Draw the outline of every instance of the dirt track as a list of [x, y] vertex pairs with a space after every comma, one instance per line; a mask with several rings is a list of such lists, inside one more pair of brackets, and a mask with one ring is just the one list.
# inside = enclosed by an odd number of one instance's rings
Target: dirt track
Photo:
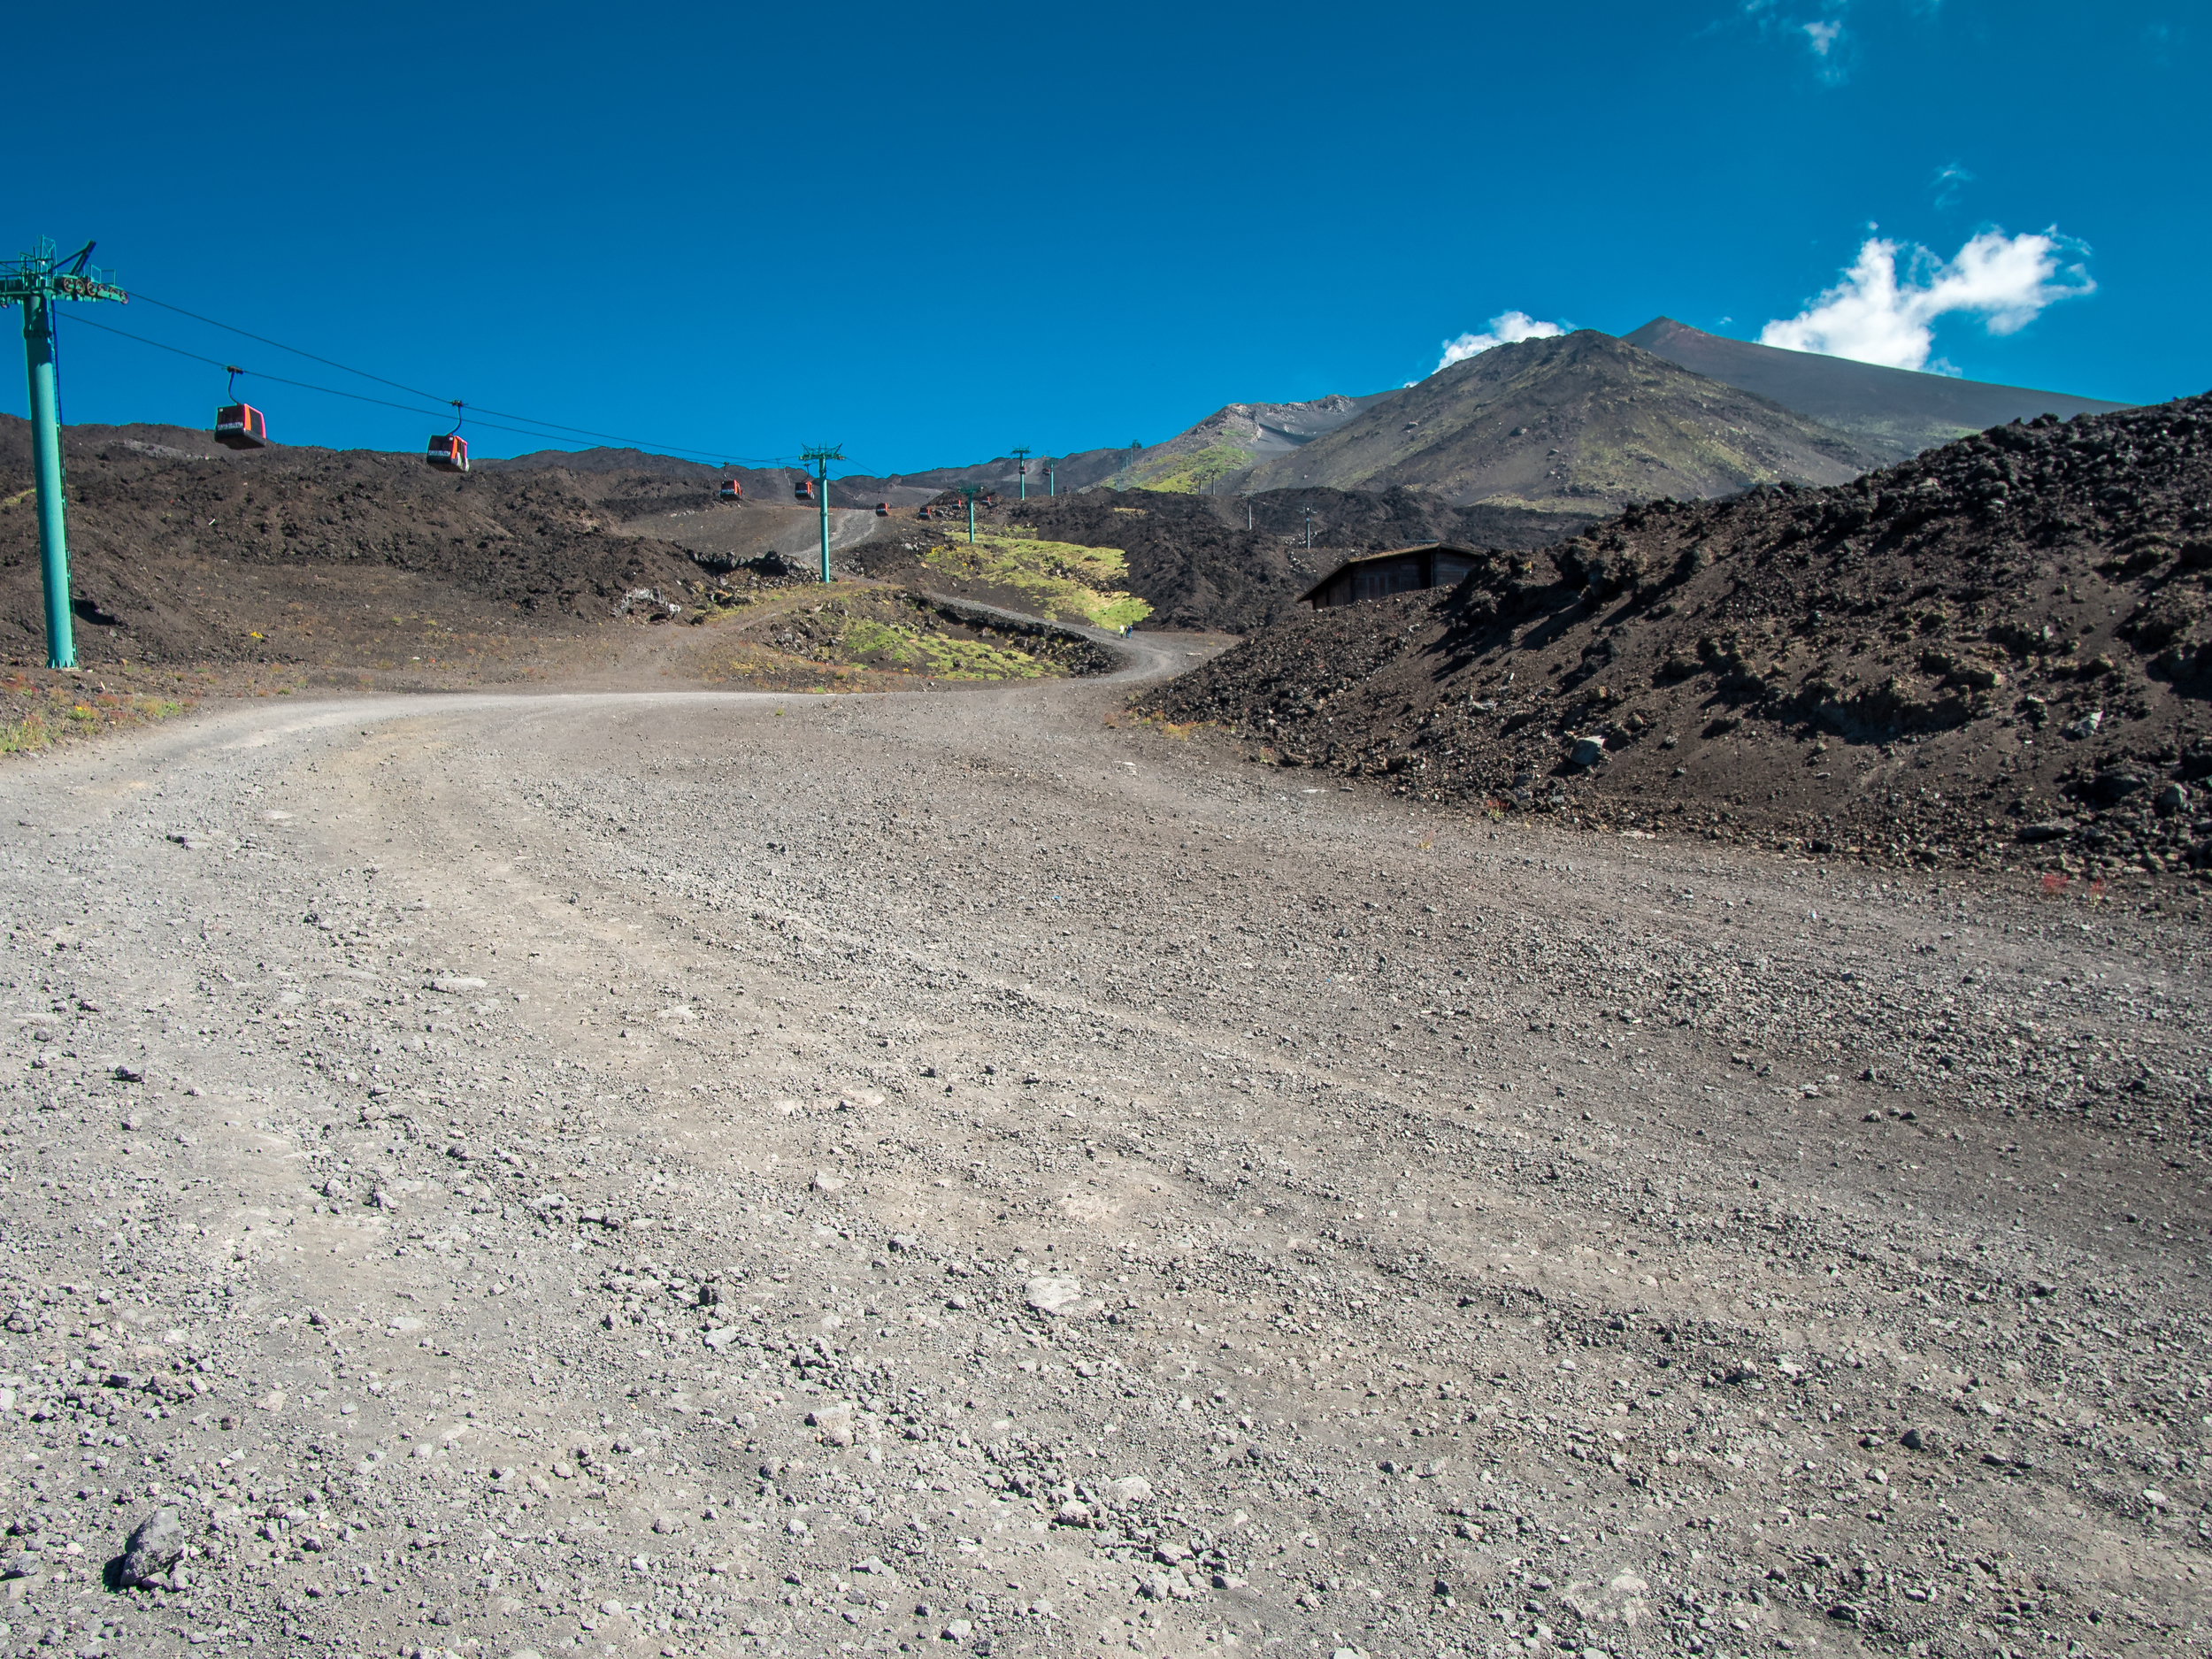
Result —
[[[1128, 685], [1094, 681], [953, 697], [461, 696], [237, 708], [5, 772], [6, 1267], [8, 1647], [160, 1655], [263, 1645], [321, 1654], [1069, 1652], [1305, 1653], [2195, 1652], [2204, 1642], [2205, 1006], [2197, 933], [1953, 879], [1893, 883], [1699, 846], [1448, 818], [1218, 759], [1154, 730], [1110, 729]], [[182, 1588], [112, 1593], [99, 1577], [134, 1522], [165, 1504], [188, 1528]]]

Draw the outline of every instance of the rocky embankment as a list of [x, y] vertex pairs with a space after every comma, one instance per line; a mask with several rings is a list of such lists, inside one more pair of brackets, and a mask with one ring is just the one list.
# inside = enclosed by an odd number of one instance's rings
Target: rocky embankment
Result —
[[1546, 811], [1586, 826], [1677, 832], [1884, 861], [2029, 868], [2062, 882], [2203, 872], [2212, 855], [2206, 585], [2212, 577], [2212, 400], [2200, 397], [2139, 411], [2001, 427], [1836, 488], [1765, 488], [1717, 503], [1654, 502], [1532, 556], [1496, 551], [1460, 587], [1290, 617], [1141, 703], [1164, 720], [1211, 722], [1291, 764], [1385, 779], [1406, 796], [1497, 811]]

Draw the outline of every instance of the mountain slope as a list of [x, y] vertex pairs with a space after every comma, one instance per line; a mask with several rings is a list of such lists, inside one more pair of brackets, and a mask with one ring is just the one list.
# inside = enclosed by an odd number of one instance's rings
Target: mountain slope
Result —
[[[1021, 484], [1020, 462], [1007, 455], [969, 465], [935, 468], [895, 475], [851, 474], [831, 480], [829, 500], [833, 505], [872, 507], [880, 501], [895, 508], [914, 508], [964, 484], [1010, 497], [1018, 495]], [[1125, 449], [1094, 449], [1052, 458], [1056, 488], [1062, 495], [1110, 479], [1132, 452]], [[1044, 495], [1048, 488], [1046, 458], [1034, 453], [1028, 458], [1027, 491], [1032, 497]]]
[[2014, 387], [1901, 370], [1716, 336], [1661, 316], [1624, 337], [1626, 342], [1709, 379], [1747, 391], [1844, 433], [1891, 463], [1993, 426], [2048, 414], [2062, 419], [2122, 409], [2127, 405]]
[[[1334, 395], [1304, 403], [1229, 404], [1161, 444], [1089, 450], [1055, 458], [1055, 487], [1061, 496], [1096, 485], [1179, 493], [1206, 493], [1223, 480], [1268, 458], [1295, 452], [1302, 444], [1342, 425], [1386, 393], [1357, 397]], [[884, 477], [854, 475], [832, 480], [833, 504], [861, 506], [884, 501], [895, 507], [918, 506], [940, 492], [971, 484], [1006, 495], [1019, 492], [1018, 462], [1010, 455], [969, 466], [940, 468]], [[1034, 455], [1029, 458], [1028, 488], [1032, 498], [1046, 494], [1045, 460]]]
[[1209, 493], [1246, 470], [1267, 460], [1296, 453], [1312, 441], [1340, 427], [1388, 393], [1356, 397], [1336, 395], [1308, 402], [1286, 403], [1242, 403], [1227, 405], [1172, 439], [1126, 457], [1113, 480], [1117, 488], [1182, 493]]
[[1347, 423], [1291, 454], [1262, 463], [1234, 481], [1239, 488], [1258, 490], [1317, 485], [1374, 491], [1401, 486], [1436, 490], [1451, 502], [1609, 510], [1655, 497], [1709, 498], [1768, 482], [1843, 483], [1879, 461], [1849, 438], [1762, 398], [1706, 378], [1594, 330], [1581, 332], [1496, 348], [1369, 403]]

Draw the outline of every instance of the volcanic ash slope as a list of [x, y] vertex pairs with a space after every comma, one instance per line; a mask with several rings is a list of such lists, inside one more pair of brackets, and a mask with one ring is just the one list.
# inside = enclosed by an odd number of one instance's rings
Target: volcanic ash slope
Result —
[[2031, 863], [2063, 876], [2196, 869], [2212, 863], [2212, 821], [2203, 815], [2212, 657], [2204, 649], [2207, 572], [2212, 571], [2212, 397], [2119, 413], [2002, 426], [1837, 488], [1758, 490], [1717, 503], [1655, 502], [1531, 557], [1494, 552], [1462, 586], [1287, 618], [1146, 701], [1160, 717], [1222, 723], [1298, 764], [1391, 779], [1396, 792], [1434, 801], [1564, 812], [1588, 825], [1682, 830], [1912, 862]]
[[1610, 511], [1656, 496], [1713, 497], [1776, 481], [1824, 486], [1846, 481], [1887, 459], [1828, 426], [1592, 329], [1496, 348], [1378, 401], [1334, 430], [1233, 480], [1234, 488], [1253, 491], [1317, 486], [1378, 490], [1401, 486], [1437, 491], [1451, 502]]

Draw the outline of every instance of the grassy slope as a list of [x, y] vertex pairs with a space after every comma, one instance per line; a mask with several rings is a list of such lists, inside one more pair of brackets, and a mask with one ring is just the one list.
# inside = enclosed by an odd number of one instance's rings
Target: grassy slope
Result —
[[1057, 621], [1078, 621], [1109, 629], [1134, 624], [1152, 613], [1150, 604], [1125, 590], [1127, 559], [1120, 549], [1087, 547], [1039, 539], [1032, 533], [1016, 530], [979, 532], [973, 545], [963, 541], [930, 547], [922, 557], [929, 568], [1016, 590], [1028, 599], [1035, 613]]
[[1159, 492], [1202, 494], [1219, 480], [1254, 464], [1258, 457], [1257, 450], [1221, 439], [1203, 449], [1161, 457], [1157, 460], [1132, 468], [1125, 476], [1128, 487]]

